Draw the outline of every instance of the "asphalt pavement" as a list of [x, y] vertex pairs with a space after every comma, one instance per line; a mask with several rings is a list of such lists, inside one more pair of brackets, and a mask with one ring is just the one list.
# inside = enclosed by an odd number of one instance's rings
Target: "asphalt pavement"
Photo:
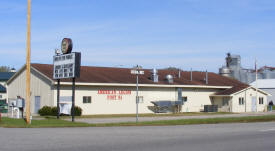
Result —
[[270, 151], [275, 149], [275, 122], [266, 122], [264, 123], [245, 123], [223, 124], [186, 125], [184, 126], [155, 126], [133, 127], [99, 127], [77, 128], [0, 128], [0, 150], [3, 151], [65, 151]]

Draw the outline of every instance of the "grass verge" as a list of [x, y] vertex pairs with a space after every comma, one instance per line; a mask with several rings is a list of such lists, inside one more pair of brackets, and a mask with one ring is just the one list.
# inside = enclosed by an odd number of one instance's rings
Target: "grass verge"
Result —
[[[223, 112], [186, 112], [182, 113], [161, 113], [155, 114], [151, 113], [145, 114], [139, 114], [139, 117], [155, 117], [172, 116], [170, 117], [177, 116], [192, 116], [213, 115], [218, 115], [231, 114], [235, 114], [237, 113]], [[105, 114], [107, 115], [104, 114], [100, 115], [87, 115], [77, 116], [74, 118], [111, 118], [128, 117], [136, 117], [136, 114]], [[63, 119], [71, 118], [71, 116], [61, 116], [62, 120]], [[56, 117], [54, 116], [47, 116], [50, 117]]]
[[4, 117], [0, 123], [1, 128], [2, 127], [13, 128], [34, 128], [55, 127], [102, 127], [123, 126], [162, 126], [177, 125], [181, 125], [202, 124], [208, 124], [229, 123], [240, 123], [261, 122], [266, 122], [275, 121], [275, 115], [268, 115], [264, 116], [256, 116], [242, 117], [220, 118], [197, 119], [186, 119], [174, 120], [152, 121], [142, 122], [136, 123], [134, 122], [116, 123], [92, 124], [78, 122], [74, 122], [62, 120], [60, 120], [53, 118], [49, 118], [42, 120], [32, 120], [32, 124], [29, 125], [25, 124], [25, 121], [21, 119], [13, 119]]
[[32, 119], [31, 124], [27, 125], [25, 121], [22, 119], [15, 119], [11, 118], [3, 117], [1, 122], [0, 123], [0, 127], [15, 128], [35, 128], [52, 127], [88, 127], [89, 125], [89, 124], [77, 122], [73, 122], [62, 120], [60, 120], [52, 118], [48, 118], [41, 120], [33, 120]]

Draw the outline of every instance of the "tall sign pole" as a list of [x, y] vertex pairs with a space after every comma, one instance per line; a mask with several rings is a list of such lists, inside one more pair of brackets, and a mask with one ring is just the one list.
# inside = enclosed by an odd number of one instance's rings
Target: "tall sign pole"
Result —
[[256, 83], [256, 113], [257, 111], [258, 97], [258, 82], [257, 84], [258, 79], [258, 75], [257, 62], [257, 58], [255, 59], [255, 63], [256, 77], [256, 81], [255, 79]]
[[139, 97], [138, 93], [139, 89], [138, 87], [139, 79], [138, 75], [141, 74], [141, 75], [144, 74], [144, 71], [141, 71], [141, 66], [139, 66], [137, 65], [132, 71], [131, 69], [131, 74], [135, 74], [136, 76], [136, 123], [138, 123], [138, 117], [139, 119], [138, 115], [138, 111]]
[[[136, 124], [138, 121], [138, 105], [139, 101], [138, 90], [138, 81], [139, 77], [138, 79], [138, 74], [136, 74]], [[138, 68], [137, 71], [139, 71]]]
[[31, 0], [28, 0], [28, 6], [27, 23], [27, 52], [26, 67], [27, 71], [26, 72], [26, 120], [27, 124], [30, 124], [30, 50], [31, 40], [30, 42], [31, 31], [30, 27], [31, 21]]

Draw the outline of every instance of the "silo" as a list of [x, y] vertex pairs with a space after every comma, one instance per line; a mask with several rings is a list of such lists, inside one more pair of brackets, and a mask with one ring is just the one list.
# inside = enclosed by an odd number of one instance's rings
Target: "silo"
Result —
[[232, 73], [230, 68], [224, 66], [221, 68], [219, 68], [219, 74], [226, 77], [232, 77]]

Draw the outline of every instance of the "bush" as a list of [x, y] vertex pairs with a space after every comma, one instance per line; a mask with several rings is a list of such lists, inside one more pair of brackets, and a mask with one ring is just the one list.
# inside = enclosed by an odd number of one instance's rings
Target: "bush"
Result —
[[51, 115], [52, 112], [52, 108], [48, 106], [46, 106], [42, 107], [42, 108], [38, 110], [38, 113], [41, 115], [39, 116], [44, 116]]
[[51, 110], [51, 115], [53, 116], [57, 116], [57, 107], [52, 107]]
[[[42, 107], [40, 110], [39, 108], [38, 114], [39, 112], [40, 116], [57, 116], [57, 107], [43, 106], [45, 107]], [[81, 116], [82, 114], [82, 109], [80, 107], [76, 106], [75, 107], [75, 116]], [[63, 115], [62, 113], [61, 116]]]
[[74, 110], [75, 108], [75, 116], [81, 116], [82, 114], [82, 109], [80, 107], [76, 106], [75, 106]]

